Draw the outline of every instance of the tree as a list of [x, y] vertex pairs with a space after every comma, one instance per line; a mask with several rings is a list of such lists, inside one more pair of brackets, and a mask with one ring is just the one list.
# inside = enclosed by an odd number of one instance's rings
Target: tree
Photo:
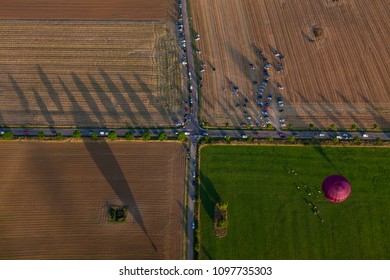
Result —
[[73, 138], [78, 139], [82, 138], [81, 137], [81, 132], [78, 130], [74, 130], [73, 133]]
[[310, 123], [309, 126], [310, 129], [314, 129], [314, 124]]
[[351, 127], [352, 130], [356, 130], [357, 129], [357, 125], [356, 124], [352, 124]]
[[353, 141], [355, 144], [360, 144], [361, 140], [359, 137], [355, 137], [354, 136]]
[[222, 211], [227, 211], [228, 206], [228, 202], [221, 202], [218, 204], [218, 208]]
[[45, 135], [43, 131], [39, 131], [37, 135], [40, 140], [43, 140], [45, 137]]
[[231, 126], [230, 125], [229, 122], [226, 122], [225, 125], [227, 127]]
[[267, 128], [272, 128], [272, 124], [271, 123], [267, 123]]
[[247, 139], [248, 142], [252, 142], [254, 138], [253, 137], [252, 135], [249, 135]]
[[227, 228], [228, 224], [228, 221], [226, 220], [220, 220], [217, 222], [217, 226], [220, 228]]
[[55, 140], [63, 140], [63, 136], [62, 133], [57, 133], [55, 136]]
[[208, 141], [209, 140], [209, 136], [207, 134], [204, 138], [205, 141]]
[[324, 34], [324, 31], [322, 27], [318, 26], [314, 26], [313, 29], [313, 33], [316, 39], [320, 39], [323, 38]]
[[13, 139], [13, 135], [12, 132], [8, 131], [6, 132], [4, 132], [4, 134], [2, 136], [3, 139], [7, 140], [11, 140]]
[[147, 131], [142, 134], [142, 138], [145, 142], [146, 141], [151, 139], [151, 135], [150, 132]]
[[117, 138], [117, 132], [115, 131], [109, 131], [108, 136], [109, 139], [112, 140], [116, 140]]
[[231, 140], [231, 136], [230, 135], [226, 135], [225, 138], [228, 142], [229, 141]]
[[168, 137], [167, 133], [163, 132], [159, 134], [158, 138], [160, 141], [164, 141], [168, 139]]
[[382, 143], [382, 139], [380, 138], [376, 138], [375, 141], [376, 144], [381, 144]]
[[293, 135], [289, 137], [289, 141], [292, 143], [294, 143], [296, 139], [294, 135]]
[[135, 138], [134, 134], [130, 132], [126, 132], [124, 136], [125, 139], [128, 140], [133, 140]]
[[186, 138], [185, 134], [183, 133], [185, 132], [181, 132], [179, 133], [178, 134], [178, 140], [180, 141], [184, 141]]
[[272, 143], [274, 141], [273, 137], [269, 137], [267, 138], [268, 142]]
[[98, 138], [98, 134], [95, 132], [94, 132], [90, 135], [92, 139], [97, 140]]
[[332, 130], [335, 130], [336, 129], [336, 125], [333, 123], [328, 127]]
[[335, 137], [333, 138], [332, 139], [333, 144], [338, 144], [339, 143], [339, 139]]
[[246, 128], [249, 129], [251, 128], [250, 124], [246, 124]]
[[378, 129], [379, 127], [379, 125], [375, 123], [373, 126], [374, 129]]
[[293, 128], [293, 124], [289, 123], [287, 127], [289, 129], [287, 130], [292, 130]]

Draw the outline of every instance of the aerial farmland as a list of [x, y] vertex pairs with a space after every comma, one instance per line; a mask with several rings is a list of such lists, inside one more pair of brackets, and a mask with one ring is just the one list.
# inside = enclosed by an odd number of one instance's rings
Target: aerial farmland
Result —
[[[0, 238], [0, 259], [181, 259], [183, 255], [183, 244], [184, 150], [180, 143], [102, 143], [87, 142], [81, 143], [19, 142], [17, 143], [1, 143], [0, 149], [6, 164], [1, 167], [2, 178], [0, 192], [0, 221], [1, 225]], [[109, 220], [109, 207], [113, 205], [122, 205], [128, 207], [127, 220], [118, 224]]]
[[[201, 244], [199, 253], [201, 259], [331, 259], [389, 259], [390, 231], [389, 218], [386, 214], [390, 209], [390, 189], [389, 148], [349, 147], [320, 147], [267, 146], [209, 145], [201, 148], [200, 175], [200, 198], [202, 202], [200, 209]], [[321, 186], [325, 178], [331, 174], [343, 174], [351, 183], [352, 190], [348, 199], [340, 203], [332, 203], [324, 197]], [[217, 238], [215, 228], [215, 204], [222, 201], [229, 204], [227, 232], [226, 236]]]
[[[375, 123], [382, 127], [390, 128], [390, 75], [389, 64], [390, 24], [388, 13], [390, 6], [389, 1], [349, 0], [310, 0], [306, 1], [294, 0], [268, 1], [249, 0], [245, 1], [233, 0], [218, 1], [194, 0], [191, 4], [194, 31], [202, 37], [196, 44], [201, 53], [198, 58], [205, 63], [205, 68], [200, 108], [201, 119], [213, 126], [236, 126], [249, 124], [244, 117], [249, 115], [260, 123], [265, 120], [255, 119], [262, 109], [257, 106], [258, 102], [267, 102], [266, 98], [270, 93], [274, 99], [269, 104], [269, 118], [275, 127], [281, 118], [296, 128], [308, 128], [309, 124], [322, 128], [326, 128], [333, 124], [338, 128], [349, 128], [353, 123], [362, 128], [371, 128]], [[284, 98], [284, 107], [278, 107], [274, 101], [277, 97]], [[262, 79], [268, 79], [264, 87]], [[269, 68], [263, 68], [269, 62]]]
[[158, 1], [160, 5], [153, 5], [154, 1], [132, 1], [124, 8], [124, 1], [81, 1], [59, 1], [43, 2], [37, 6], [36, 1], [3, 1], [0, 16], [0, 121], [6, 125], [41, 126], [69, 126], [86, 127], [90, 126], [131, 127], [149, 127], [172, 126], [179, 118], [184, 103], [180, 73], [177, 63], [179, 58], [178, 49], [173, 31], [172, 19], [175, 15], [173, 8], [173, 1]]

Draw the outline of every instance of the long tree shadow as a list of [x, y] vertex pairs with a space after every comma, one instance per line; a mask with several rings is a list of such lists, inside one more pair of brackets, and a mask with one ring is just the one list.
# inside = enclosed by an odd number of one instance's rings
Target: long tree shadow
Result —
[[97, 96], [98, 97], [105, 108], [108, 114], [114, 118], [117, 122], [119, 118], [119, 115], [115, 107], [115, 106], [105, 92], [98, 83], [92, 76], [88, 74], [88, 76], [89, 80], [92, 85]]
[[43, 99], [35, 88], [32, 88], [33, 94], [34, 92], [34, 97], [40, 110], [41, 114], [45, 119], [48, 124], [49, 129], [53, 132], [55, 131], [54, 126], [55, 124], [53, 119], [52, 118], [48, 108], [47, 107]]
[[[141, 78], [138, 74], [135, 73], [134, 76], [137, 82], [140, 86], [141, 87], [141, 91], [145, 93], [147, 97], [150, 104], [152, 104], [155, 109], [159, 112], [160, 116], [164, 118], [165, 117], [167, 116], [167, 112], [163, 109], [160, 103], [157, 99], [153, 94], [152, 90], [149, 87]], [[173, 114], [171, 115], [174, 115], [170, 117], [177, 117], [177, 115]]]
[[105, 141], [95, 142], [97, 143], [92, 142], [84, 141], [84, 145], [88, 151], [91, 157], [94, 161], [96, 165], [111, 187], [123, 204], [129, 206], [129, 211], [146, 236], [147, 236], [151, 244], [155, 251], [157, 251], [157, 248], [151, 239], [147, 231], [142, 217], [136, 202], [121, 167], [107, 142]]
[[[104, 118], [103, 117], [96, 102], [95, 101], [92, 97], [90, 92], [86, 86], [77, 75], [73, 72], [71, 72], [71, 75], [74, 82], [90, 108], [95, 115], [96, 115], [98, 119], [102, 120]], [[77, 127], [78, 122], [76, 117], [74, 120]]]
[[40, 65], [37, 65], [38, 72], [40, 77], [41, 81], [44, 85], [45, 86], [49, 96], [59, 111], [63, 111], [63, 106], [62, 108], [61, 102], [59, 98], [59, 94], [57, 92], [54, 88], [52, 84], [47, 76], [43, 70]]
[[[76, 127], [80, 128], [86, 124], [94, 124], [94, 123], [90, 117], [80, 106], [70, 90], [66, 85], [63, 80], [59, 77], [58, 78], [59, 82], [72, 105], [72, 110], [71, 110], [73, 117], [75, 124], [76, 122]], [[98, 121], [96, 125], [100, 125], [104, 123], [104, 119], [100, 118], [99, 119], [99, 114], [96, 114], [97, 118], [97, 122]], [[77, 119], [75, 116], [77, 113]]]
[[14, 89], [14, 90], [18, 96], [19, 101], [22, 107], [26, 113], [30, 114], [31, 112], [29, 106], [28, 100], [27, 100], [23, 91], [19, 86], [15, 79], [9, 74], [8, 73], [8, 77], [11, 82]]
[[[148, 124], [151, 124], [152, 119], [150, 114], [144, 103], [139, 97], [136, 92], [130, 85], [123, 77], [122, 75], [118, 74], [120, 80], [124, 89], [134, 105], [135, 105], [138, 111], [145, 119]], [[104, 69], [100, 68], [99, 67], [99, 72], [105, 81], [106, 84], [112, 93], [114, 97], [119, 99], [120, 104], [126, 104], [126, 102], [121, 92], [115, 84], [109, 75], [109, 74], [104, 71]], [[125, 110], [131, 108], [124, 108]], [[134, 122], [135, 125], [138, 122]], [[144, 90], [143, 87], [142, 90]]]
[[357, 92], [364, 101], [367, 106], [371, 108], [371, 111], [369, 112], [377, 124], [383, 123], [383, 127], [389, 128], [390, 126], [390, 119], [386, 119], [378, 113], [380, 110], [374, 106], [372, 102], [361, 92]]
[[[85, 147], [98, 168], [109, 184], [112, 189], [124, 205], [128, 205], [130, 213], [141, 228], [144, 233], [148, 238], [154, 250], [157, 251], [157, 248], [151, 239], [148, 233], [142, 217], [129, 185], [123, 172], [121, 167], [107, 142], [103, 140], [99, 142], [90, 142], [87, 140], [83, 142]], [[88, 123], [92, 123], [92, 121], [87, 113], [85, 113], [77, 103], [74, 97], [69, 89], [61, 79], [59, 78], [60, 83], [68, 96], [69, 100], [73, 101], [74, 110], [78, 112], [82, 112], [82, 116]], [[80, 83], [77, 76], [73, 73], [73, 78]], [[73, 113], [73, 115], [76, 125], [78, 124], [78, 120]], [[82, 90], [83, 86], [81, 86]]]
[[[134, 105], [137, 109], [138, 113], [143, 114], [141, 115], [145, 117], [146, 121], [150, 122], [151, 120], [150, 114], [147, 111], [147, 109], [141, 99], [139, 98], [134, 89], [121, 74], [117, 74], [127, 95], [131, 100]], [[103, 76], [102, 72], [101, 73]]]
[[211, 220], [214, 220], [214, 212], [216, 203], [221, 201], [221, 199], [213, 184], [210, 179], [201, 172], [200, 173], [200, 196], [202, 204], [208, 215]]

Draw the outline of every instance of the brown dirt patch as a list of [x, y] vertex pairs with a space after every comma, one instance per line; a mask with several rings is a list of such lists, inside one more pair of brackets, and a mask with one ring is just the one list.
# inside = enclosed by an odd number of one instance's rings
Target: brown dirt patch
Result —
[[[184, 152], [181, 143], [73, 143], [12, 142], [0, 144], [0, 150], [5, 164], [1, 165], [0, 170], [2, 175], [0, 193], [0, 259], [182, 259], [184, 231], [183, 221], [184, 173]], [[123, 223], [108, 223], [108, 211], [110, 205], [128, 205], [127, 221]]]
[[[264, 63], [256, 53], [255, 47], [261, 49], [274, 68], [270, 70], [271, 79], [264, 93], [283, 97], [285, 101], [284, 113], [281, 117], [296, 127], [307, 128], [310, 122], [319, 127], [326, 127], [333, 123], [338, 127], [350, 127], [354, 122], [359, 127], [371, 127], [375, 122], [382, 127], [390, 128], [390, 72], [389, 68], [390, 62], [388, 48], [390, 41], [390, 19], [387, 12], [390, 8], [390, 1], [344, 0], [335, 6], [328, 0], [299, 0], [277, 1], [255, 0], [227, 0], [221, 1], [193, 0], [191, 4], [195, 31], [202, 37], [196, 44], [203, 53], [199, 56], [207, 65], [204, 77], [201, 99], [201, 117], [213, 125], [224, 126], [227, 121], [232, 125], [246, 124], [245, 115], [251, 115], [254, 122], [260, 110], [256, 105], [256, 92], [259, 85], [255, 86], [251, 82], [256, 79], [261, 83], [263, 76], [261, 69]], [[287, 58], [284, 63], [284, 73], [277, 73], [274, 69], [280, 60], [272, 54], [274, 48]], [[324, 30], [324, 39], [316, 43], [312, 31], [313, 26], [321, 26]], [[270, 118], [279, 118], [276, 102], [271, 101]], [[238, 86], [240, 94], [236, 96], [231, 93], [230, 81]], [[243, 109], [244, 97], [249, 100], [247, 108]], [[248, 69], [251, 62], [257, 67], [255, 71]], [[278, 90], [277, 82], [284, 86], [284, 90]], [[241, 107], [235, 107], [239, 102]], [[216, 67], [214, 72], [211, 66]]]
[[1, 0], [0, 19], [73, 19], [96, 20], [165, 20], [169, 15], [173, 1], [171, 0], [129, 0], [125, 1], [121, 0], [52, 0], [48, 1], [40, 0]]

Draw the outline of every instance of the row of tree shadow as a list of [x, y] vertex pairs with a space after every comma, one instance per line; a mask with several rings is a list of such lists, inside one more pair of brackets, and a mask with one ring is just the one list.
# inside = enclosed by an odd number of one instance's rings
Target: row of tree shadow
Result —
[[[99, 170], [122, 203], [129, 206], [128, 210], [149, 240], [154, 251], [157, 252], [158, 249], [149, 235], [140, 211], [129, 184], [117, 159], [109, 144], [104, 140], [97, 142], [85, 141], [82, 143]], [[86, 101], [90, 110], [95, 114], [92, 117], [90, 113], [85, 112], [79, 104], [69, 88], [60, 76], [57, 80], [61, 86], [63, 91], [73, 106], [72, 113], [77, 112], [76, 114], [71, 114], [76, 129], [95, 124], [93, 117], [97, 118], [99, 127], [104, 125], [104, 117], [97, 104], [91, 96], [91, 93], [84, 82], [80, 79], [76, 73], [72, 72], [71, 76], [78, 89]], [[119, 106], [126, 112], [132, 123], [137, 123], [135, 118], [121, 91], [104, 69], [100, 68], [99, 71], [112, 95], [117, 99]], [[58, 91], [40, 66], [38, 64], [37, 68], [41, 81], [44, 85], [51, 100], [55, 105], [60, 114], [65, 115], [70, 112], [65, 112], [60, 100]], [[90, 74], [88, 77], [89, 81], [92, 85], [96, 94], [107, 111], [112, 114], [115, 118], [119, 118], [114, 106], [107, 94]], [[46, 103], [36, 88], [32, 87], [32, 92], [39, 109], [47, 124], [51, 129], [55, 129], [55, 122]], [[126, 93], [137, 107], [139, 112], [147, 112], [146, 108], [130, 84], [122, 75], [118, 74], [119, 78]], [[13, 88], [19, 99], [19, 101], [26, 114], [31, 113], [30, 104], [23, 91], [14, 78], [9, 73], [8, 77], [12, 84]], [[152, 102], [152, 93], [148, 86], [142, 80], [138, 74], [134, 74], [137, 81], [141, 86], [142, 90], [147, 94], [150, 102]], [[165, 114], [156, 103], [155, 108], [160, 111], [161, 116]], [[150, 115], [144, 114], [146, 120], [151, 121]], [[0, 113], [0, 122], [4, 121]], [[50, 174], [51, 177], [57, 174]]]
[[[159, 101], [145, 81], [137, 74], [133, 74], [140, 90], [138, 93], [122, 74], [117, 74], [122, 90], [120, 88], [103, 68], [99, 68], [99, 73], [104, 81], [104, 85], [109, 92], [105, 91], [93, 75], [87, 74], [88, 81], [84, 81], [74, 72], [70, 73], [71, 78], [85, 102], [88, 112], [79, 104], [80, 98], [75, 96], [64, 80], [58, 75], [56, 83], [60, 89], [56, 89], [55, 85], [48, 77], [40, 65], [37, 65], [38, 74], [42, 83], [51, 102], [55, 106], [56, 110], [49, 110], [50, 104], [46, 104], [44, 99], [36, 87], [31, 88], [35, 101], [39, 108], [39, 112], [44, 118], [48, 126], [53, 127], [57, 124], [55, 118], [73, 115], [78, 117], [74, 119], [73, 125], [80, 127], [90, 127], [96, 126], [103, 127], [107, 125], [106, 117], [113, 120], [114, 124], [118, 126], [139, 127], [143, 126], [158, 127], [154, 120], [145, 104], [153, 105], [154, 111], [158, 112], [161, 123], [169, 124], [179, 119], [179, 115], [171, 110], [169, 112], [159, 105]], [[26, 94], [12, 75], [8, 74], [9, 80], [24, 112], [27, 116], [31, 116], [36, 110], [32, 108]], [[70, 111], [65, 111], [62, 102], [64, 102], [61, 97], [65, 95], [71, 104], [72, 108]], [[99, 104], [95, 101], [94, 97], [98, 98], [104, 110], [99, 108]], [[0, 114], [0, 121], [4, 123], [3, 119]], [[131, 107], [131, 105], [135, 106], [136, 112]], [[93, 90], [88, 89], [90, 84]], [[70, 122], [68, 125], [73, 126]]]

